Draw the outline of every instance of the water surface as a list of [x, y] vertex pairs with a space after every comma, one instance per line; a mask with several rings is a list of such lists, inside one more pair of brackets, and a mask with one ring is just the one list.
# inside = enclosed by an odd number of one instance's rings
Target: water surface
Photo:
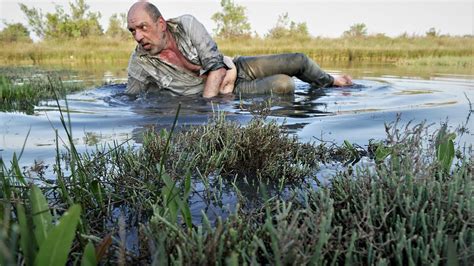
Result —
[[[178, 104], [182, 104], [179, 119], [179, 125], [197, 125], [205, 123], [218, 111], [226, 112], [228, 118], [240, 121], [244, 123], [250, 120], [256, 104], [271, 104], [271, 112], [267, 119], [276, 119], [303, 141], [325, 140], [340, 143], [345, 140], [365, 146], [370, 139], [381, 139], [385, 137], [384, 124], [395, 120], [399, 112], [403, 121], [427, 122], [438, 124], [448, 121], [452, 130], [460, 125], [473, 131], [472, 119], [467, 120], [470, 109], [470, 101], [474, 101], [474, 74], [454, 74], [441, 70], [432, 72], [403, 71], [398, 68], [378, 68], [361, 67], [343, 70], [354, 75], [354, 86], [343, 88], [316, 89], [298, 80], [296, 93], [292, 96], [226, 97], [217, 98], [211, 101], [197, 97], [175, 97], [164, 95], [151, 94], [135, 99], [122, 95], [125, 89], [126, 73], [122, 71], [106, 71], [99, 74], [81, 73], [68, 78], [90, 82], [90, 89], [67, 96], [72, 124], [74, 141], [80, 151], [91, 150], [97, 144], [128, 141], [132, 145], [140, 141], [140, 132], [151, 126], [169, 128], [174, 119]], [[55, 127], [58, 131], [61, 138], [65, 137], [60, 121], [58, 109], [55, 101], [45, 101], [35, 108], [34, 116], [20, 113], [0, 113], [0, 154], [6, 162], [10, 160], [13, 152], [18, 152], [25, 146], [22, 163], [26, 164], [34, 162], [52, 162], [55, 154]], [[466, 132], [457, 140], [461, 143], [473, 143], [473, 132]], [[329, 70], [332, 74], [337, 74], [341, 70]], [[112, 85], [91, 85], [99, 83]], [[29, 129], [32, 133], [26, 138]]]

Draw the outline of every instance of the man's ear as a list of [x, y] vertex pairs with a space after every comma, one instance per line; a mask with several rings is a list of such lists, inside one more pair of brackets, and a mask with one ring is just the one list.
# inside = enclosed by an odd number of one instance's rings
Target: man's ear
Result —
[[167, 25], [166, 21], [163, 17], [162, 15], [160, 18], [159, 16], [157, 23], [159, 24], [159, 28], [163, 31], [165, 31], [167, 29]]

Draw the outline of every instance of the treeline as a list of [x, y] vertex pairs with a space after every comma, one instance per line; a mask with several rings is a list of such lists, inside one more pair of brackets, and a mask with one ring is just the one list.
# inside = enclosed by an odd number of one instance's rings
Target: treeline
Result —
[[[66, 12], [62, 6], [56, 5], [55, 12], [45, 14], [39, 9], [20, 4], [21, 9], [28, 21], [28, 28], [20, 23], [11, 23], [4, 22], [5, 26], [0, 33], [0, 42], [33, 42], [29, 33], [33, 33], [41, 40], [70, 39], [96, 37], [106, 37], [122, 39], [129, 38], [125, 13], [115, 14], [110, 17], [107, 30], [103, 29], [99, 22], [101, 16], [100, 12], [93, 12], [89, 10], [90, 6], [83, 0], [74, 0], [68, 4], [70, 12]], [[222, 11], [213, 14], [212, 19], [217, 25], [213, 30], [214, 36], [220, 39], [250, 38], [279, 39], [287, 39], [308, 40], [312, 38], [306, 22], [297, 23], [289, 18], [288, 13], [281, 14], [276, 23], [263, 37], [253, 32], [246, 13], [246, 8], [241, 5], [235, 4], [233, 0], [221, 0]], [[361, 38], [368, 37], [368, 29], [364, 23], [356, 23], [343, 33], [341, 37], [348, 38]], [[426, 37], [441, 37], [440, 32], [434, 28], [430, 28], [426, 33]], [[380, 37], [387, 37], [382, 33], [374, 35]], [[406, 33], [399, 37], [410, 37]]]

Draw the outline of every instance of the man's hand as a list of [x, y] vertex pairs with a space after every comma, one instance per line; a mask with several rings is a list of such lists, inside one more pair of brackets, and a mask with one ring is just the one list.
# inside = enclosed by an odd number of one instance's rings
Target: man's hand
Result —
[[224, 68], [219, 68], [219, 69], [212, 71], [211, 70], [207, 76], [203, 93], [203, 97], [206, 98], [210, 98], [214, 97], [218, 95], [221, 87], [221, 85], [226, 75], [226, 69]]
[[352, 82], [352, 78], [348, 75], [345, 74], [340, 76], [334, 77], [334, 80], [333, 85], [336, 86], [349, 86], [353, 84]]

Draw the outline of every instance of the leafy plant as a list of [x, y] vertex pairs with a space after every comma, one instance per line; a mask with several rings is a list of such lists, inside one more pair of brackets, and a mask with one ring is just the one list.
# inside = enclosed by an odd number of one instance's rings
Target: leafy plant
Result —
[[81, 207], [78, 205], [72, 205], [58, 220], [55, 225], [46, 199], [40, 189], [35, 185], [31, 185], [30, 194], [30, 208], [25, 208], [25, 205], [18, 203], [16, 214], [18, 218], [20, 243], [20, 248], [26, 265], [65, 265], [74, 239], [77, 225], [80, 219]]
[[435, 144], [436, 146], [436, 157], [442, 169], [445, 173], [449, 173], [454, 157], [455, 157], [454, 140], [456, 137], [456, 133], [451, 133], [447, 131], [447, 126], [445, 123], [440, 129], [437, 135]]
[[309, 39], [310, 36], [306, 22], [298, 23], [295, 22], [290, 20], [287, 12], [281, 15], [280, 15], [275, 26], [270, 30], [266, 36], [266, 38], [275, 39], [289, 38], [292, 39]]

